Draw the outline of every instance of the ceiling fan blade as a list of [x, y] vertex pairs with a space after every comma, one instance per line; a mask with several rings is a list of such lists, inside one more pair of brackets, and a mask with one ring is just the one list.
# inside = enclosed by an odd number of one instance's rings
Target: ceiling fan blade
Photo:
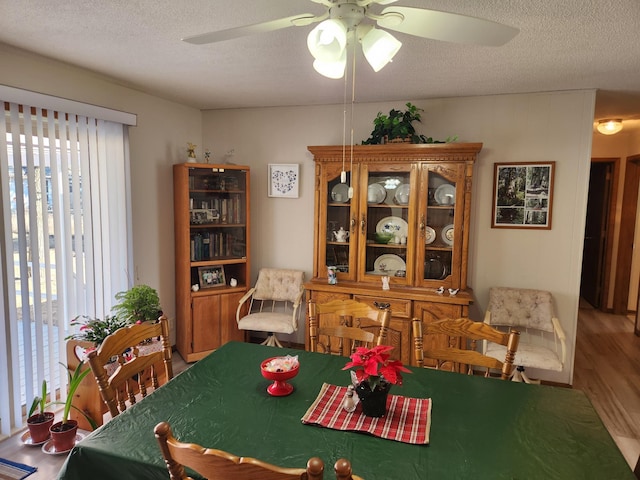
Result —
[[[519, 31], [519, 29], [484, 19], [458, 14], [433, 10], [398, 6], [392, 6], [384, 9], [376, 19], [379, 26], [389, 29], [412, 35], [448, 42], [475, 44], [490, 46], [500, 46], [512, 39]], [[400, 18], [398, 14], [404, 18]]]
[[193, 44], [204, 44], [218, 42], [245, 36], [273, 31], [294, 26], [304, 26], [322, 20], [324, 16], [317, 16], [313, 14], [307, 13], [251, 25], [212, 32], [191, 36], [185, 37], [180, 40]]
[[[357, 0], [357, 5], [360, 6], [368, 6], [371, 4], [385, 5], [393, 3], [394, 3], [398, 0]], [[311, 1], [315, 1], [317, 0], [313, 0]]]

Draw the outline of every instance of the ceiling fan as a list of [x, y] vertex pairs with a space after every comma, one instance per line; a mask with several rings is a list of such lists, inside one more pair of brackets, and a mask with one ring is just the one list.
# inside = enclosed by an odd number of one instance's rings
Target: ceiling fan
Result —
[[320, 73], [331, 78], [342, 78], [346, 64], [346, 47], [348, 42], [355, 38], [362, 46], [365, 57], [376, 72], [390, 61], [403, 45], [389, 33], [362, 21], [370, 18], [378, 27], [420, 37], [449, 42], [495, 46], [503, 45], [519, 33], [519, 29], [488, 20], [454, 13], [412, 7], [388, 6], [377, 13], [370, 10], [372, 5], [389, 5], [397, 0], [309, 0], [327, 7], [322, 15], [306, 13], [250, 25], [185, 37], [183, 41], [194, 44], [205, 44], [223, 41], [244, 36], [268, 32], [294, 26], [299, 27], [319, 23], [310, 33], [307, 40], [308, 47], [315, 59], [314, 68]]

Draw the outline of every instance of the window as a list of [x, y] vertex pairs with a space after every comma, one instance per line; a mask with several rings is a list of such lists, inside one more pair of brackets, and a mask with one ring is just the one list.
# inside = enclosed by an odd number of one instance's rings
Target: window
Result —
[[0, 192], [2, 208], [0, 215], [0, 284], [1, 288], [0, 305], [4, 326], [0, 331], [0, 432], [5, 435], [23, 423], [23, 415], [45, 379], [50, 392], [61, 392], [66, 388], [66, 375], [60, 363], [66, 363], [65, 338], [69, 333], [69, 322], [78, 315], [102, 317], [109, 313], [116, 292], [128, 289], [130, 230], [128, 223], [127, 202], [128, 143], [126, 125], [79, 115], [6, 102], [0, 125]]

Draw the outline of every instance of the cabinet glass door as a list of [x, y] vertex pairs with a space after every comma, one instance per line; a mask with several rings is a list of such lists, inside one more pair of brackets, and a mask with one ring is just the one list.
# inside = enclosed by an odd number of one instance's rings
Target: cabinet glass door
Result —
[[458, 288], [460, 275], [457, 258], [459, 258], [462, 246], [462, 210], [457, 214], [458, 209], [463, 209], [464, 201], [464, 182], [459, 182], [460, 174], [464, 172], [454, 165], [449, 168], [434, 168], [424, 165], [422, 175], [422, 189], [421, 193], [424, 197], [420, 203], [422, 207], [419, 216], [419, 227], [420, 231], [417, 266], [418, 273], [416, 282], [418, 286], [427, 286], [451, 288]]
[[357, 219], [360, 239], [360, 264], [359, 280], [380, 283], [382, 288], [382, 277], [389, 277], [390, 284], [409, 284], [413, 274], [414, 222], [414, 209], [410, 206], [416, 203], [411, 197], [417, 193], [415, 177], [412, 173], [414, 169], [410, 164], [402, 165], [389, 165], [382, 164], [361, 167], [360, 200], [360, 218]]
[[[206, 286], [227, 286], [231, 278], [235, 278], [240, 284], [245, 284], [244, 265], [246, 261], [247, 235], [246, 201], [247, 183], [247, 172], [243, 170], [202, 168], [191, 168], [189, 176], [189, 212], [190, 232], [191, 284], [200, 284], [202, 289]], [[206, 283], [202, 277], [203, 273], [207, 279], [214, 279]]]
[[326, 212], [319, 217], [327, 220], [321, 227], [319, 242], [321, 255], [318, 266], [319, 270], [318, 277], [327, 277], [327, 269], [333, 266], [337, 274], [337, 279], [355, 280], [356, 273], [354, 268], [356, 257], [356, 249], [357, 241], [355, 233], [355, 217], [357, 209], [357, 203], [354, 191], [358, 189], [352, 188], [353, 198], [349, 195], [355, 176], [353, 172], [347, 171], [345, 183], [341, 181], [341, 168], [331, 164], [325, 171], [323, 176], [322, 193], [326, 198]]

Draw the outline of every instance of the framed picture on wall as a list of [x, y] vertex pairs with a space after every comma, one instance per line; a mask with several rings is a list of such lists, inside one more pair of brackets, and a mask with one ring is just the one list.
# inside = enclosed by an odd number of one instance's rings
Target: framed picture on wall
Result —
[[492, 228], [551, 229], [553, 190], [555, 162], [531, 162], [529, 163], [494, 163], [494, 170]]
[[199, 280], [200, 288], [208, 288], [221, 286], [225, 286], [226, 284], [224, 268], [222, 265], [214, 265], [212, 266], [198, 267]]
[[268, 197], [298, 198], [299, 182], [299, 164], [269, 164], [268, 167]]

